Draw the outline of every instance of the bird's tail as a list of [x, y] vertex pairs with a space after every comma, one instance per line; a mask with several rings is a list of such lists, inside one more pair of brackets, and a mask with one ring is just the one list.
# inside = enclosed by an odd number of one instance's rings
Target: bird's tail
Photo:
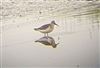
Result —
[[38, 28], [34, 28], [34, 30], [38, 30]]
[[35, 42], [39, 42], [37, 39]]

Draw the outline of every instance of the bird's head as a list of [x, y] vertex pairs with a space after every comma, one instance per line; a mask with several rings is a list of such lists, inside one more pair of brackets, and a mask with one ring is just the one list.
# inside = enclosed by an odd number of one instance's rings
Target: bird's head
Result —
[[60, 25], [56, 24], [54, 20], [50, 22], [52, 23], [51, 24], [59, 26]]
[[56, 48], [59, 43], [56, 44], [51, 47]]

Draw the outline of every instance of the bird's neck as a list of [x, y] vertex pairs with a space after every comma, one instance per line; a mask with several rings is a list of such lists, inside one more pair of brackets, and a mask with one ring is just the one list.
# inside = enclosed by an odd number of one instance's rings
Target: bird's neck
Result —
[[54, 28], [54, 24], [50, 23], [52, 24], [50, 24], [52, 28]]

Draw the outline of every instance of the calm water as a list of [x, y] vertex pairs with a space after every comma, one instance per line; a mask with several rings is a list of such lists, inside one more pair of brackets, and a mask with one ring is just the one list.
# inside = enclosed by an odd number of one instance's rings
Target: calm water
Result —
[[[100, 28], [97, 27], [100, 26], [100, 13], [96, 19], [96, 14], [94, 14], [92, 15], [86, 15], [73, 17], [73, 16], [70, 17], [66, 15], [64, 16], [58, 16], [54, 17], [52, 14], [50, 17], [44, 17], [46, 16], [36, 18], [36, 17], [32, 15], [28, 15], [24, 17], [20, 17], [12, 18], [5, 20], [1, 21], [6, 24], [3, 24], [2, 27], [2, 64], [3, 68], [15, 68], [34, 67], [43, 67], [54, 68], [52, 67], [58, 68], [62, 67], [61, 68], [65, 67], [70, 68], [98, 68], [99, 64], [99, 37], [100, 39], [99, 32]], [[55, 20], [58, 25], [59, 23], [59, 27], [55, 26], [55, 30], [48, 35], [54, 38], [56, 43], [60, 43], [59, 44], [56, 48], [49, 47], [39, 43], [35, 43], [34, 41], [42, 37], [43, 35], [43, 34], [37, 31], [34, 31], [34, 27], [38, 27], [44, 24], [50, 23], [53, 20]], [[77, 66], [78, 64], [79, 66], [79, 67]]]

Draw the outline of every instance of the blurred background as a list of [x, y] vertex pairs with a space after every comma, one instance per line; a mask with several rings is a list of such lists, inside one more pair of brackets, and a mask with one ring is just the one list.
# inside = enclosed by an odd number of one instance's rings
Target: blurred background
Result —
[[[76, 1], [56, 0], [36, 0], [38, 1], [32, 0], [2, 0], [0, 6], [0, 23], [1, 21], [0, 28], [0, 34], [1, 40], [0, 45], [1, 47], [0, 58], [2, 68], [32, 68], [37, 67], [59, 68], [99, 68], [100, 62], [99, 54], [100, 50], [100, 38], [99, 34], [100, 28], [99, 29], [100, 23], [100, 2], [98, 1], [92, 0], [94, 1]], [[54, 21], [60, 26], [58, 27], [55, 26], [55, 29], [49, 35], [54, 38], [56, 43], [59, 43], [56, 48], [49, 47], [39, 43], [35, 43], [34, 41], [42, 37], [44, 35], [39, 32], [35, 31], [34, 28], [39, 27], [42, 25], [50, 23], [52, 20], [56, 20]]]

